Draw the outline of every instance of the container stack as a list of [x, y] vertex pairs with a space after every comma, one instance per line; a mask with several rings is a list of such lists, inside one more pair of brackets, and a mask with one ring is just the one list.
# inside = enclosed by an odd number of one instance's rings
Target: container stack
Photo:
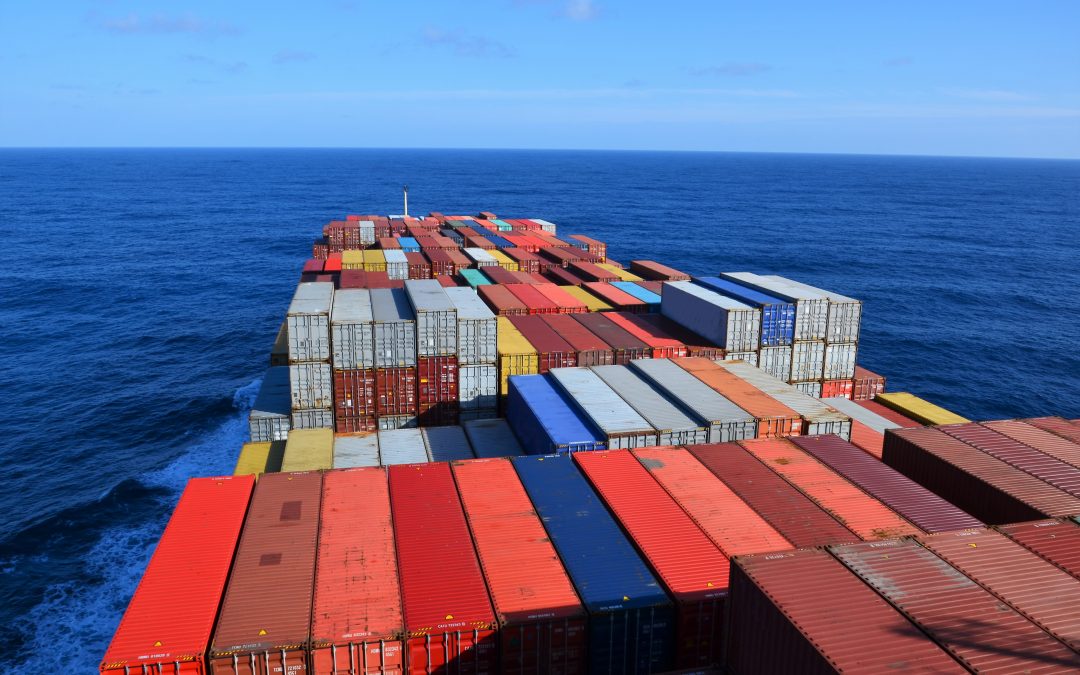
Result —
[[334, 428], [333, 396], [333, 382], [331, 370], [331, 352], [330, 319], [334, 294], [334, 284], [326, 282], [300, 283], [287, 313], [289, 344], [289, 362], [292, 429]]
[[343, 289], [335, 292], [331, 316], [331, 333], [334, 398], [335, 429], [340, 433], [372, 432], [376, 430], [376, 378], [374, 324], [370, 291], [366, 289]]
[[416, 315], [418, 424], [422, 426], [437, 426], [458, 423], [459, 404], [458, 369], [458, 317], [456, 308], [439, 282], [434, 280], [410, 280], [405, 283], [405, 291]]
[[498, 329], [496, 316], [471, 288], [458, 287], [445, 289], [445, 293], [456, 311], [458, 352], [457, 356], [459, 368], [458, 385], [459, 416], [462, 421], [498, 417], [499, 376], [498, 369]]
[[376, 423], [380, 430], [403, 428], [416, 426], [418, 410], [416, 389], [417, 367], [416, 317], [403, 289], [372, 289], [370, 293], [372, 309], [376, 376]]

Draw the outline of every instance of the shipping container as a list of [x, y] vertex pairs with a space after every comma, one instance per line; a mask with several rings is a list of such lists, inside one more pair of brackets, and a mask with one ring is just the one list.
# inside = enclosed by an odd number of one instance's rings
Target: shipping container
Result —
[[685, 345], [666, 334], [654, 325], [644, 320], [641, 316], [624, 312], [612, 312], [605, 314], [605, 318], [611, 321], [650, 347], [652, 358], [674, 358], [688, 356], [688, 351]]
[[567, 263], [566, 269], [575, 275], [589, 282], [606, 282], [619, 281], [620, 277], [608, 270], [600, 267], [593, 263], [582, 260], [578, 260]]
[[885, 436], [883, 461], [987, 524], [998, 524], [1080, 513], [1080, 499], [1071, 496], [1050, 485], [935, 428], [888, 429]]
[[385, 466], [404, 464], [412, 464], [430, 462], [430, 457], [420, 429], [416, 428], [398, 428], [386, 430], [380, 429], [377, 434], [380, 452], [380, 461]]
[[630, 453], [624, 450], [575, 454], [575, 461], [655, 571], [674, 600], [676, 607], [676, 668], [708, 667], [718, 665], [721, 657], [721, 636], [729, 566], [728, 559]]
[[499, 371], [499, 394], [504, 397], [508, 392], [508, 377], [515, 375], [523, 375], [534, 374], [538, 373], [539, 361], [537, 351], [531, 344], [510, 321], [507, 317], [500, 316], [497, 320], [498, 340], [497, 346], [499, 357], [498, 363]]
[[1076, 578], [1080, 579], [1080, 530], [1075, 519], [1051, 519], [1004, 525], [1000, 525], [995, 528], [1016, 542], [1022, 545]]
[[553, 383], [549, 377], [533, 375], [529, 376], [512, 376], [509, 380], [509, 389], [506, 408], [506, 419], [521, 443], [526, 453], [543, 455], [570, 452], [597, 450], [607, 448], [605, 436], [578, 410], [568, 395]]
[[441, 672], [474, 675], [498, 672], [497, 625], [449, 465], [444, 463], [427, 464], [390, 466], [388, 470], [407, 642], [407, 672], [415, 674]]
[[421, 433], [431, 460], [435, 462], [446, 462], [458, 460], [471, 459], [475, 457], [470, 444], [461, 426], [451, 425], [447, 426], [437, 426], [420, 428]]
[[319, 282], [299, 284], [289, 307], [286, 320], [288, 325], [289, 359], [290, 363], [318, 361], [327, 361], [331, 358], [330, 343], [330, 317], [334, 288], [333, 283]]
[[987, 591], [911, 539], [834, 546], [830, 552], [963, 664], [975, 672], [1076, 672], [1080, 667], [1080, 657]]
[[606, 313], [590, 313], [572, 315], [574, 319], [595, 335], [603, 340], [611, 347], [615, 364], [624, 365], [635, 359], [651, 358], [652, 348], [620, 326], [611, 320]]
[[1044, 417], [1022, 420], [1031, 425], [1080, 444], [1080, 426], [1073, 422], [1071, 422], [1060, 417]]
[[445, 291], [436, 280], [410, 280], [405, 283], [405, 291], [416, 314], [417, 353], [419, 357], [432, 356], [454, 356], [457, 352], [457, 312]]
[[847, 440], [850, 439], [850, 418], [822, 403], [819, 399], [803, 394], [787, 384], [748, 364], [737, 362], [719, 362], [719, 366], [754, 386], [799, 414], [804, 421], [802, 433], [812, 435], [833, 433]]
[[524, 451], [506, 420], [502, 418], [488, 418], [463, 421], [462, 425], [477, 458], [510, 457], [523, 455]]
[[502, 253], [516, 263], [520, 271], [531, 273], [540, 273], [542, 269], [541, 259], [533, 253], [522, 248], [508, 248], [502, 250]]
[[509, 291], [520, 301], [524, 304], [529, 314], [549, 314], [560, 313], [556, 304], [543, 294], [538, 291], [535, 286], [531, 284], [514, 283], [503, 286]]
[[689, 445], [709, 442], [710, 426], [692, 418], [663, 392], [652, 385], [649, 380], [627, 367], [619, 365], [591, 366], [592, 371], [656, 430], [659, 445]]
[[376, 368], [390, 368], [415, 367], [417, 355], [416, 342], [416, 325], [415, 316], [404, 290], [400, 289], [375, 289], [371, 291], [375, 361]]
[[490, 285], [488, 286], [481, 286], [476, 289], [479, 296], [492, 310], [496, 315], [501, 316], [523, 315], [528, 314], [528, 308], [503, 285]]
[[856, 400], [857, 405], [890, 421], [902, 428], [917, 428], [924, 425], [872, 400]]
[[264, 375], [259, 392], [249, 414], [249, 434], [252, 442], [264, 442], [285, 440], [291, 427], [290, 417], [291, 403], [289, 368], [286, 366], [270, 367]]
[[1050, 456], [1040, 451], [984, 426], [975, 423], [940, 426], [941, 431], [970, 445], [1075, 497], [1080, 496], [1080, 469]]
[[736, 443], [689, 446], [687, 450], [715, 475], [725, 482], [734, 492], [795, 546], [800, 548], [858, 541], [859, 537], [813, 501], [763, 464]]
[[859, 401], [872, 400], [876, 395], [885, 392], [885, 377], [856, 365], [853, 377], [853, 387], [852, 400]]
[[827, 399], [838, 398], [843, 398], [847, 400], [852, 400], [854, 388], [854, 383], [852, 379], [842, 379], [840, 380], [826, 380], [821, 383], [821, 393], [820, 398]]
[[571, 317], [562, 315], [545, 315], [541, 318], [545, 324], [565, 341], [577, 352], [577, 365], [581, 366], [602, 365], [609, 365], [614, 363], [614, 357], [610, 346], [605, 342]]
[[711, 342], [729, 351], [745, 351], [757, 349], [760, 338], [760, 310], [695, 285], [690, 282], [667, 282], [662, 298], [661, 313], [686, 328], [702, 336]]
[[829, 298], [819, 292], [790, 285], [748, 272], [720, 273], [720, 277], [763, 292], [794, 304], [796, 309], [794, 340], [824, 340], [828, 334]]
[[100, 673], [114, 675], [138, 672], [180, 673], [206, 673], [204, 659], [254, 484], [253, 475], [232, 477], [193, 478], [189, 480], [162, 534], [100, 664]]
[[416, 367], [402, 367], [398, 368], [381, 368], [376, 370], [376, 415], [378, 419], [390, 416], [416, 416], [418, 412], [417, 385], [417, 379], [418, 375]]
[[493, 266], [499, 266], [499, 261], [494, 258], [489, 252], [481, 248], [473, 247], [462, 248], [463, 253], [474, 263], [477, 268]]
[[574, 234], [568, 236], [568, 243], [578, 247], [601, 258], [606, 258], [607, 254], [607, 244], [587, 236]]
[[282, 322], [272, 347], [270, 354], [270, 366], [272, 367], [288, 365], [288, 341], [287, 322]]
[[568, 248], [551, 246], [542, 247], [538, 252], [540, 256], [549, 260], [556, 265], [566, 268], [568, 264], [582, 259], [582, 255]]
[[680, 405], [708, 427], [708, 443], [717, 443], [756, 437], [757, 423], [753, 416], [670, 360], [664, 359], [645, 359], [630, 362], [630, 368], [650, 382], [669, 397], [677, 400]]
[[925, 400], [906, 392], [881, 393], [874, 398], [875, 402], [897, 411], [911, 419], [927, 425], [962, 424], [971, 421]]
[[756, 366], [768, 374], [784, 382], [791, 380], [792, 346], [779, 346], [777, 347], [763, 347], [759, 350], [758, 359]]
[[638, 275], [624, 269], [620, 265], [614, 264], [614, 260], [606, 263], [598, 263], [599, 267], [617, 276], [619, 281], [624, 282], [629, 282], [638, 283], [645, 280]]
[[792, 387], [799, 392], [813, 398], [820, 399], [822, 390], [822, 383], [818, 381], [813, 382], [796, 382], [791, 384]]
[[631, 448], [658, 445], [658, 435], [656, 430], [614, 391], [596, 373], [584, 368], [558, 368], [550, 371], [551, 379], [566, 393], [577, 407], [607, 439], [607, 448]]
[[315, 471], [331, 468], [333, 463], [334, 436], [332, 429], [295, 429], [290, 432], [285, 448], [281, 466], [281, 472]]
[[539, 316], [516, 316], [508, 318], [510, 322], [531, 345], [536, 350], [538, 373], [548, 372], [551, 368], [572, 367], [577, 366], [577, 351], [563, 339]]
[[1080, 444], [1020, 421], [1014, 420], [1007, 421], [993, 421], [980, 423], [985, 427], [1010, 438], [1073, 467], [1080, 467]]
[[806, 381], [816, 381], [822, 379], [824, 374], [825, 349], [827, 345], [822, 341], [795, 341], [792, 346], [791, 381], [801, 382]]
[[725, 633], [727, 649], [725, 664], [731, 673], [794, 673], [817, 674], [910, 671], [942, 673], [963, 673], [968, 672], [891, 605], [824, 550], [803, 550], [783, 553], [740, 556], [732, 560], [729, 605], [730, 618]]
[[467, 462], [455, 462], [452, 467], [480, 563], [499, 622], [500, 672], [518, 674], [560, 673], [567, 675], [584, 675], [586, 665], [586, 632], [587, 614], [510, 461], [501, 458]]
[[386, 474], [380, 467], [328, 472], [324, 478], [310, 634], [311, 671], [319, 675], [333, 675], [349, 672], [359, 675], [393, 675], [402, 673], [405, 667], [402, 640], [404, 626], [400, 597], [393, 528]]
[[253, 442], [243, 444], [233, 475], [238, 476], [253, 475], [256, 479], [264, 473], [280, 471], [285, 447], [285, 441], [274, 441], [272, 442]]
[[339, 435], [334, 438], [333, 461], [333, 468], [337, 469], [381, 466], [377, 432], [366, 432], [344, 436]]
[[464, 419], [466, 415], [497, 416], [499, 388], [498, 367], [493, 365], [460, 366], [458, 377], [458, 397], [460, 413]]
[[[576, 274], [574, 274], [572, 270], [553, 265], [548, 267], [543, 274], [552, 282], [564, 286], [569, 286], [579, 288], [588, 280]], [[603, 302], [594, 295], [581, 289], [587, 296], [593, 298], [598, 302]]]
[[[520, 267], [516, 260], [505, 254], [504, 250], [512, 247], [506, 247], [500, 246], [496, 241], [496, 249], [489, 251], [491, 256], [503, 270], [514, 272], [520, 271]], [[504, 242], [509, 243], [504, 238]]]
[[589, 484], [569, 458], [524, 457], [511, 460], [526, 491], [589, 614], [588, 639], [588, 673], [653, 673], [671, 669], [674, 660], [675, 614], [670, 599]]
[[880, 459], [883, 451], [884, 431], [890, 428], [900, 428], [897, 424], [860, 406], [856, 403], [846, 398], [823, 398], [822, 402], [852, 418], [851, 443]]
[[334, 398], [334, 427], [338, 433], [350, 433], [374, 431], [376, 427], [377, 405], [376, 369], [333, 370]]
[[602, 312], [615, 309], [610, 305], [586, 290], [574, 285], [566, 285], [565, 282], [560, 282], [559, 288], [572, 297], [581, 303], [584, 304], [589, 312]]
[[431, 265], [425, 256], [418, 250], [407, 249], [406, 256], [409, 266], [409, 279], [427, 279], [432, 278]]
[[385, 259], [385, 270], [389, 279], [405, 280], [410, 278], [409, 271], [409, 262], [405, 253], [400, 250], [391, 249], [383, 251]]
[[331, 362], [335, 369], [375, 368], [373, 324], [370, 291], [365, 289], [349, 289], [339, 291], [334, 294], [330, 324], [331, 330]]
[[803, 421], [797, 412], [721, 367], [716, 362], [700, 357], [692, 357], [672, 361], [677, 365], [743, 410], [753, 416], [757, 421], [757, 437], [772, 437], [802, 434]]
[[[255, 488], [223, 599], [209, 653], [210, 671], [216, 675], [254, 675], [270, 672], [286, 673], [305, 670], [306, 666], [323, 474], [316, 472], [264, 474]], [[194, 581], [185, 575], [183, 579], [188, 585]]]
[[824, 373], [823, 377], [827, 380], [846, 379], [854, 377], [857, 352], [857, 344], [851, 343], [826, 343], [824, 350], [824, 359], [823, 363]]
[[395, 415], [381, 416], [377, 418], [378, 431], [412, 428], [418, 428], [418, 417], [413, 413], [412, 415]]
[[782, 282], [795, 287], [813, 291], [825, 296], [829, 302], [826, 341], [833, 343], [852, 343], [857, 342], [859, 338], [862, 309], [861, 301], [799, 282], [773, 275], [766, 275], [766, 279]]
[[[649, 303], [612, 284], [604, 282], [586, 282], [582, 284], [582, 288], [599, 298], [617, 310], [635, 313], [646, 313], [654, 311], [655, 307]], [[639, 289], [643, 293], [647, 293], [643, 289]], [[621, 284], [630, 282], [617, 282]]]
[[455, 309], [457, 318], [457, 338], [459, 363], [463, 365], [495, 363], [497, 358], [497, 328], [496, 317], [487, 306], [473, 290], [468, 288], [451, 288], [444, 291]]
[[333, 383], [330, 362], [305, 362], [290, 364], [289, 369], [291, 407], [293, 411], [303, 410], [330, 409], [333, 404]]
[[742, 361], [754, 366], [757, 367], [759, 363], [757, 352], [726, 352], [721, 360], [734, 361]]
[[680, 271], [657, 262], [649, 260], [632, 260], [630, 263], [630, 270], [646, 279], [662, 281], [690, 281], [690, 276]]
[[534, 285], [535, 289], [555, 304], [557, 314], [562, 314], [583, 313], [589, 311], [588, 307], [585, 303], [573, 296], [567, 293], [560, 287], [550, 283], [538, 283]]
[[794, 340], [795, 312], [794, 304], [755, 289], [747, 287], [730, 280], [717, 277], [700, 277], [693, 279], [695, 283], [707, 289], [738, 301], [746, 305], [759, 308], [761, 312], [760, 341], [761, 347], [771, 347], [790, 346]]
[[470, 288], [474, 289], [478, 286], [483, 285], [490, 285], [491, 283], [483, 274], [479, 269], [465, 269], [463, 270], [459, 270], [459, 275]]
[[420, 426], [437, 426], [457, 424], [459, 411], [458, 366], [457, 357], [449, 356], [418, 357], [417, 378], [417, 390], [418, 422]]
[[291, 415], [291, 424], [293, 429], [328, 429], [332, 430], [334, 427], [334, 411], [329, 408], [324, 409], [317, 409], [297, 411], [293, 411]]
[[420, 247], [416, 239], [412, 237], [400, 237], [398, 241], [400, 248], [407, 253], [420, 253]]
[[725, 358], [725, 349], [710, 343], [704, 338], [666, 317], [659, 314], [636, 315], [637, 320], [652, 325], [658, 332], [657, 334], [677, 340], [686, 346], [688, 356], [697, 356], [713, 360], [721, 360]]

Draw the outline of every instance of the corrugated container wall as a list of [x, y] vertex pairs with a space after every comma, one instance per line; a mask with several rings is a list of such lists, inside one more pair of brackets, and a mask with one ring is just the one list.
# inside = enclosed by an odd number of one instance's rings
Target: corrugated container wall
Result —
[[1080, 579], [1080, 529], [1074, 519], [1063, 520], [1044, 520], [998, 526], [996, 529], [1061, 569]]
[[630, 368], [647, 379], [669, 396], [675, 398], [700, 421], [707, 424], [709, 432], [707, 442], [715, 443], [752, 438], [756, 436], [757, 423], [753, 416], [739, 407], [672, 361], [665, 359], [644, 359], [630, 362]]
[[849, 441], [851, 427], [850, 418], [823, 404], [820, 400], [802, 393], [787, 384], [748, 364], [736, 362], [718, 362], [719, 366], [754, 386], [798, 413], [805, 423], [802, 433], [812, 435], [833, 433]]
[[380, 465], [380, 461], [378, 441], [378, 436], [376, 432], [370, 432], [346, 436], [336, 436], [334, 440], [333, 453], [333, 468], [337, 469], [365, 467], [375, 467]]
[[417, 356], [415, 315], [410, 306], [403, 289], [371, 289], [375, 359], [375, 364], [377, 368], [415, 367]]
[[687, 282], [670, 282], [665, 284], [661, 307], [662, 314], [729, 351], [748, 351], [757, 349], [760, 338], [760, 310]]
[[709, 442], [710, 427], [692, 418], [646, 380], [625, 366], [617, 365], [593, 366], [591, 370], [648, 422], [657, 431], [658, 445], [689, 445]]
[[795, 411], [721, 367], [714, 361], [699, 356], [673, 361], [680, 367], [754, 417], [757, 421], [757, 437], [768, 437], [796, 435], [801, 433], [803, 421]]
[[331, 317], [331, 336], [332, 366], [337, 369], [366, 369], [375, 367], [373, 321], [370, 292], [366, 289], [347, 289], [336, 292], [334, 296]]
[[249, 414], [249, 433], [252, 442], [282, 441], [286, 439], [291, 426], [290, 418], [291, 402], [289, 370], [288, 366], [278, 366], [267, 369], [258, 394]]
[[720, 294], [761, 310], [761, 347], [775, 347], [791, 345], [794, 340], [795, 306], [788, 302], [726, 279], [715, 277], [699, 277], [694, 279], [695, 283]]
[[497, 416], [497, 412], [499, 379], [497, 366], [492, 365], [472, 365], [459, 367], [458, 394], [461, 419]]
[[399, 429], [379, 430], [378, 437], [381, 463], [385, 466], [401, 464], [411, 464], [422, 463], [430, 461], [430, 456], [419, 428], [400, 428]]
[[652, 426], [591, 370], [583, 368], [557, 368], [549, 372], [553, 380], [574, 402], [579, 410], [607, 437], [607, 448], [631, 448], [657, 445], [657, 432]]
[[827, 333], [829, 306], [829, 301], [827, 297], [818, 292], [796, 287], [748, 272], [737, 272], [733, 273], [720, 273], [720, 277], [780, 298], [796, 305], [795, 340], [825, 340]]
[[595, 450], [607, 447], [605, 439], [573, 404], [567, 395], [546, 376], [535, 375], [531, 376], [512, 376], [509, 381], [509, 392], [506, 409], [506, 419], [528, 454], [547, 454]]
[[330, 343], [330, 316], [335, 284], [326, 282], [299, 283], [287, 313], [289, 352], [289, 362], [329, 361], [331, 356]]
[[416, 313], [417, 356], [454, 356], [457, 352], [457, 312], [439, 281], [433, 280], [408, 280], [405, 284], [405, 291]]
[[829, 304], [826, 341], [832, 343], [853, 343], [859, 340], [862, 306], [862, 301], [830, 291], [825, 290], [779, 276], [766, 274], [765, 279], [776, 281], [800, 288], [816, 292], [827, 297]]

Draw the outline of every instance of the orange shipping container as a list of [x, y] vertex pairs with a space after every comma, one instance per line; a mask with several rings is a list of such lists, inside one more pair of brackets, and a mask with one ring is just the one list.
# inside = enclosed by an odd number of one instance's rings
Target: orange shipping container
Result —
[[850, 442], [865, 451], [877, 458], [881, 459], [883, 451], [884, 435], [857, 420], [851, 419], [851, 438]]
[[758, 422], [758, 436], [763, 438], [795, 435], [799, 435], [802, 427], [802, 420], [798, 413], [772, 398], [759, 389], [737, 377], [712, 361], [701, 357], [690, 357], [673, 361], [756, 418]]
[[688, 356], [687, 346], [673, 338], [666, 336], [652, 324], [642, 319], [636, 315], [624, 312], [609, 312], [606, 316], [613, 322], [648, 345], [652, 350], [652, 358], [676, 358]]

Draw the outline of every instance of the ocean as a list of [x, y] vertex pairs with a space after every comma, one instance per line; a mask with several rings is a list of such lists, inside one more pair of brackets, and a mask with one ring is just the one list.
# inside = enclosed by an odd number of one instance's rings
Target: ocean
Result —
[[791, 276], [865, 301], [860, 363], [887, 376], [889, 389], [911, 391], [973, 419], [1059, 414], [1080, 417], [1080, 358], [1075, 346], [1080, 318], [1080, 161], [709, 153], [425, 150], [0, 150], [0, 325], [6, 346], [0, 366], [6, 396], [0, 426], [8, 490], [0, 494], [0, 672], [94, 671], [187, 477], [230, 473], [246, 431], [245, 419], [303, 262], [324, 222], [351, 213], [400, 213], [402, 185], [409, 184], [411, 212], [475, 213], [484, 209], [509, 217], [541, 217], [559, 224], [561, 233], [584, 233], [605, 241], [617, 261], [650, 257], [695, 274], [745, 270]]

